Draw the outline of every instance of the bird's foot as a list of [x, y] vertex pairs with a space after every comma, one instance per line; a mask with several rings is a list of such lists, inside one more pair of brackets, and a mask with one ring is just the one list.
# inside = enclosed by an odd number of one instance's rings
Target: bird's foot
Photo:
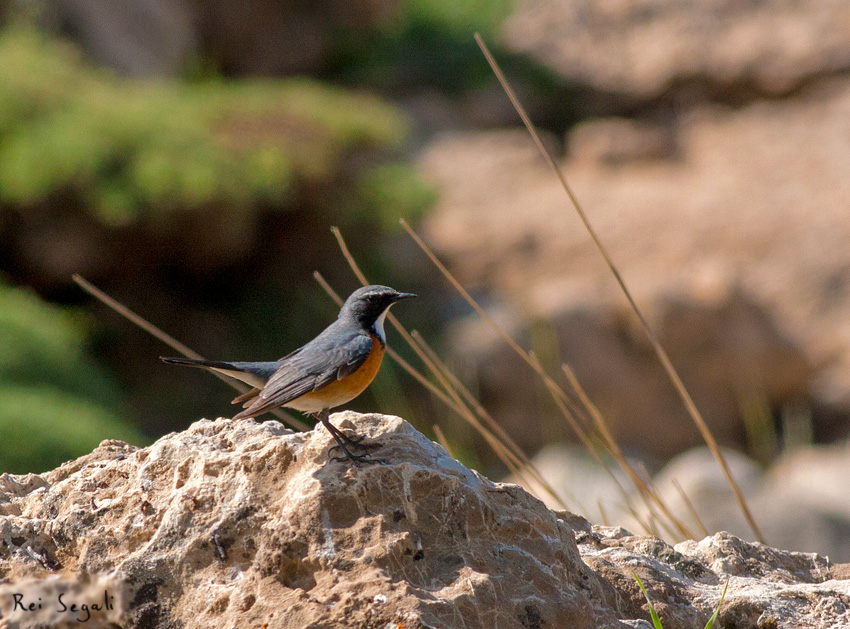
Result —
[[[367, 451], [367, 456], [369, 450], [373, 450], [381, 448], [382, 444], [378, 442], [369, 442], [363, 443], [363, 437], [351, 443], [346, 443], [346, 447], [354, 449], [355, 448]], [[331, 447], [328, 452], [330, 454], [344, 449], [338, 444]]]
[[341, 431], [338, 431], [338, 442], [341, 440], [347, 446], [353, 448], [371, 449], [381, 447], [381, 443], [373, 441], [367, 441], [365, 436], [350, 437]]
[[344, 462], [349, 461], [358, 467], [363, 464], [371, 464], [386, 465], [385, 461], [381, 459], [375, 459], [368, 454], [360, 455], [355, 455], [345, 450], [345, 456], [333, 457], [329, 458], [329, 461], [334, 462]]
[[[339, 436], [335, 434], [337, 445], [331, 447], [328, 451], [329, 456], [335, 450], [341, 450], [344, 456], [332, 457], [328, 460], [335, 462], [341, 462], [348, 460], [358, 466], [365, 463], [370, 463], [385, 464], [381, 459], [374, 459], [369, 453], [361, 454], [354, 454], [348, 449], [343, 441]], [[363, 439], [356, 441], [352, 447], [363, 449], [371, 449], [377, 447], [381, 445], [373, 442], [364, 444], [359, 442]]]
[[336, 449], [342, 450], [344, 457], [335, 457], [329, 460], [336, 461], [341, 461], [347, 459], [351, 461], [356, 465], [364, 463], [384, 463], [381, 461], [373, 458], [367, 454], [361, 455], [355, 455], [350, 452], [348, 448], [370, 449], [381, 446], [376, 443], [362, 443], [365, 437], [349, 437], [340, 430], [332, 425], [329, 420], [327, 411], [323, 411], [316, 415], [338, 444], [329, 449], [329, 453]]
[[[361, 446], [366, 438], [365, 436], [358, 436], [350, 437], [339, 429], [337, 431], [342, 440], [350, 447], [357, 446]], [[363, 444], [367, 447], [369, 447], [369, 444]]]

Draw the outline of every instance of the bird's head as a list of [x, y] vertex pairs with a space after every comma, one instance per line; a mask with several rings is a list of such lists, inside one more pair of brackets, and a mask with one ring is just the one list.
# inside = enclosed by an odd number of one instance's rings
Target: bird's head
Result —
[[389, 287], [377, 285], [371, 285], [359, 289], [353, 292], [342, 306], [339, 318], [353, 318], [364, 330], [375, 333], [385, 342], [383, 324], [387, 311], [395, 302], [417, 296], [411, 293], [401, 293]]

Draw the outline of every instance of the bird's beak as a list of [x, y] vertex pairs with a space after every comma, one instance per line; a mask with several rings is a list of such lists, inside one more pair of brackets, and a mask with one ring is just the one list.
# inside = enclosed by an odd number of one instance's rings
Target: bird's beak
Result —
[[398, 293], [394, 298], [393, 302], [396, 302], [405, 299], [417, 297], [418, 296], [412, 293]]

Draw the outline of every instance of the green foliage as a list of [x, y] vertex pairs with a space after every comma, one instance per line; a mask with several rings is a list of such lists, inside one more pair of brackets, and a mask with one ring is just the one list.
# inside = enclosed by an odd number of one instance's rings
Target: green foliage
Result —
[[436, 201], [436, 192], [432, 187], [422, 180], [415, 168], [407, 164], [397, 163], [396, 164], [380, 165], [364, 171], [361, 177], [358, 192], [366, 205], [368, 214], [378, 219], [384, 228], [390, 230], [398, 229], [398, 218], [403, 217], [413, 221], [419, 218]]
[[641, 591], [644, 595], [649, 607], [652, 622], [655, 629], [663, 629], [663, 626], [645, 587], [636, 573], [632, 572], [633, 575], [638, 584]]
[[115, 413], [99, 406], [97, 402], [62, 392], [51, 385], [37, 386], [19, 386], [2, 384], [0, 399], [0, 468], [4, 472], [43, 472], [51, 469], [66, 461], [88, 453], [104, 439], [114, 438], [141, 445], [145, 440], [133, 429], [121, 421]]
[[717, 607], [710, 618], [706, 625], [704, 629], [711, 629], [718, 618], [720, 610], [722, 606], [728, 589], [729, 581], [727, 580], [722, 593]]
[[290, 200], [297, 181], [328, 178], [335, 172], [346, 152], [360, 146], [395, 148], [406, 135], [406, 120], [394, 109], [372, 97], [325, 86], [307, 79], [272, 80], [231, 83], [210, 81], [194, 84], [126, 80], [87, 65], [72, 46], [54, 41], [31, 30], [13, 27], [0, 34], [0, 201], [27, 208], [69, 190], [78, 196], [100, 221], [110, 224], [128, 224], [150, 215], [222, 204], [245, 208], [264, 203], [283, 205]]
[[513, 10], [515, 0], [461, 0], [454, 2], [439, 0], [407, 0], [401, 3], [397, 11], [369, 33], [344, 33], [336, 39], [336, 54], [329, 75], [349, 85], [367, 85], [402, 98], [425, 95], [430, 99], [437, 93], [450, 102], [455, 99], [460, 106], [456, 111], [476, 124], [492, 125], [485, 114], [480, 120], [470, 107], [489, 94], [505, 99], [497, 81], [474, 39], [474, 33], [480, 33], [515, 87], [535, 111], [538, 126], [551, 129], [559, 134], [576, 122], [581, 103], [573, 86], [557, 73], [537, 63], [526, 55], [510, 51], [501, 46], [500, 27]]
[[56, 388], [67, 393], [100, 400], [107, 406], [115, 406], [119, 401], [113, 384], [96, 364], [83, 354], [85, 335], [81, 323], [71, 314], [46, 304], [33, 293], [0, 285], [0, 382], [22, 384], [49, 382]]
[[365, 83], [392, 90], [407, 89], [418, 91], [429, 88], [455, 95], [492, 83], [494, 78], [472, 37], [475, 32], [480, 32], [486, 37], [494, 32], [510, 12], [514, 0], [460, 0], [456, 2], [446, 2], [442, 0], [406, 0], [394, 15], [366, 37], [349, 35], [349, 39], [342, 38], [339, 52], [339, 74], [352, 83]]
[[[632, 571], [633, 576], [637, 582], [642, 593], [647, 601], [654, 629], [663, 629], [662, 624], [647, 591], [642, 582], [636, 573]], [[728, 589], [729, 581], [725, 585], [716, 609], [703, 629], [712, 629], [713, 626], [717, 619]]]
[[452, 33], [466, 34], [477, 32], [487, 35], [493, 33], [510, 12], [513, 5], [513, 0], [458, 0], [454, 2], [446, 2], [442, 0], [408, 0], [402, 14], [408, 25], [426, 24], [436, 29]]
[[81, 321], [68, 312], [47, 304], [30, 292], [0, 285], [0, 472], [46, 471], [67, 460], [88, 452], [104, 439], [117, 438], [139, 444], [145, 439], [118, 418], [119, 393], [114, 383], [83, 351], [85, 336]]

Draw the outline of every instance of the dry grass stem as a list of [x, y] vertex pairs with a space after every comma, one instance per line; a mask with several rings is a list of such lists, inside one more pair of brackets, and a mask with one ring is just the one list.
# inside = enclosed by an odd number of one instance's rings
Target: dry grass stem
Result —
[[613, 473], [605, 464], [588, 435], [577, 419], [578, 412], [575, 403], [545, 371], [538, 361], [534, 357], [515, 342], [480, 306], [441, 262], [428, 246], [403, 219], [399, 221], [414, 241], [450, 283], [503, 340], [526, 362], [543, 381], [557, 406], [576, 434], [594, 458], [612, 478], [626, 501], [631, 501], [628, 493]]
[[[72, 279], [80, 288], [103, 303], [116, 312], [176, 351], [191, 359], [203, 360], [202, 356], [187, 346], [181, 343], [107, 294], [89, 282], [79, 274], [73, 274]], [[243, 384], [244, 390], [248, 390], [247, 385]], [[227, 376], [219, 376], [224, 380]]]
[[529, 476], [559, 505], [565, 508], [560, 497], [546, 480], [533, 463], [516, 443], [484, 408], [465, 386], [448, 368], [417, 331], [413, 331], [412, 336], [433, 363], [439, 367], [443, 374], [450, 384], [465, 400], [469, 404], [500, 442], [512, 455], [525, 475]]
[[641, 324], [657, 355], [687, 410], [717, 462], [720, 466], [735, 497], [756, 538], [764, 544], [764, 539], [737, 483], [711, 432], [677, 373], [664, 349], [634, 299], [612, 259], [597, 234], [560, 168], [542, 142], [533, 124], [480, 35], [476, 34], [475, 39], [514, 107], [524, 123], [539, 151], [557, 178], [615, 279]]
[[683, 522], [673, 514], [657, 494], [643, 479], [632, 466], [614, 439], [602, 414], [586, 393], [572, 370], [567, 364], [563, 364], [562, 368], [571, 386], [590, 415], [599, 433], [605, 441], [610, 452], [624, 471], [628, 474], [633, 483], [645, 500], [650, 500], [656, 504], [685, 539], [695, 539], [694, 534]]
[[457, 458], [454, 454], [442, 430], [438, 424], [433, 424], [432, 429], [436, 437], [438, 442], [446, 451], [452, 458]]
[[313, 276], [322, 289], [328, 294], [338, 307], [342, 306], [344, 302], [343, 300], [324, 278], [319, 271], [314, 271]]
[[[412, 229], [403, 219], [399, 221], [412, 238], [452, 285], [492, 328], [535, 372], [541, 378], [559, 410], [580, 440], [597, 462], [611, 477], [629, 507], [631, 513], [636, 514], [635, 509], [631, 506], [629, 494], [605, 463], [587, 432], [577, 418], [580, 413], [576, 404], [545, 371], [533, 354], [523, 349], [489, 316], [439, 260], [430, 248]], [[671, 519], [677, 523], [676, 527], [685, 538], [690, 538], [689, 530], [671, 515]], [[650, 497], [652, 491], [639, 479]], [[657, 495], [653, 497], [654, 501], [658, 501]], [[651, 504], [646, 505], [652, 511]], [[640, 518], [635, 516], [637, 521], [641, 522]], [[679, 535], [672, 535], [673, 539]], [[624, 470], [629, 474], [629, 469]], [[669, 514], [669, 509], [664, 508]]]
[[532, 360], [528, 352], [512, 339], [502, 327], [492, 319], [443, 264], [428, 246], [416, 233], [404, 219], [400, 219], [400, 223], [414, 241], [449, 282], [493, 330], [501, 338], [542, 378], [554, 387], [558, 396], [566, 402], [570, 399], [562, 389], [545, 372], [536, 361]]
[[709, 536], [710, 534], [698, 514], [692, 502], [678, 481], [674, 479], [672, 481], [680, 496], [703, 537]]
[[597, 499], [597, 505], [600, 515], [601, 521], [604, 526], [610, 526], [609, 519], [606, 512], [602, 501]]
[[[551, 396], [557, 407], [585, 448], [601, 468], [610, 476], [630, 511], [638, 522], [643, 524], [632, 504], [631, 497], [616, 475], [606, 463], [593, 441], [584, 429], [577, 421], [572, 412], [557, 394], [558, 389], [553, 380], [549, 379], [544, 381]], [[539, 366], [536, 357], [533, 353], [529, 353], [529, 357]]]

